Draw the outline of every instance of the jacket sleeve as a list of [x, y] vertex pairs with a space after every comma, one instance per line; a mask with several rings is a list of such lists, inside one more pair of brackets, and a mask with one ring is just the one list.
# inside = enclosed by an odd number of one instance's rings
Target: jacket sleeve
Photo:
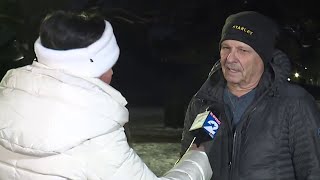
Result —
[[293, 164], [296, 176], [296, 180], [320, 180], [320, 113], [316, 103], [313, 98], [309, 95], [300, 98], [298, 105], [292, 108], [292, 120], [289, 126], [289, 139], [292, 156]]
[[[129, 146], [123, 129], [119, 129], [121, 130], [114, 132], [112, 136], [99, 137], [92, 140], [97, 142], [91, 142], [90, 146], [85, 146], [80, 152], [93, 152], [85, 155], [85, 161], [89, 168], [88, 168], [87, 172], [89, 180], [98, 179], [104, 180], [108, 179], [135, 180], [210, 180], [212, 173], [208, 158], [205, 152], [197, 151], [190, 151], [184, 155], [182, 159], [170, 170], [162, 177], [157, 177], [147, 166], [134, 150]], [[79, 157], [83, 160], [84, 153]], [[158, 162], [161, 162], [160, 158]]]
[[111, 179], [119, 179], [142, 180], [210, 180], [212, 173], [211, 167], [207, 156], [205, 152], [192, 150], [187, 152], [180, 160], [176, 165], [161, 177], [157, 177], [146, 165], [138, 155], [132, 150], [132, 154], [126, 161], [118, 170], [116, 174]]
[[164, 177], [165, 179], [186, 180], [208, 180], [211, 178], [212, 174], [211, 166], [210, 166], [208, 158], [205, 152], [192, 150], [187, 152], [184, 155], [176, 165], [170, 170], [166, 173]]

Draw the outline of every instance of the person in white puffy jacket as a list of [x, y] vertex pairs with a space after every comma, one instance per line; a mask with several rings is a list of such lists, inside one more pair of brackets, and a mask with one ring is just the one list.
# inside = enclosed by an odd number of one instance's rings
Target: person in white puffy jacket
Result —
[[119, 49], [110, 23], [98, 15], [57, 11], [48, 15], [43, 21], [40, 28], [40, 36], [35, 43], [35, 52], [38, 59], [30, 65], [8, 71], [0, 83], [0, 180], [61, 180], [65, 179], [80, 180], [154, 180], [158, 179], [195, 180], [203, 180], [210, 179], [212, 173], [208, 158], [201, 146], [188, 151], [177, 164], [162, 177], [156, 177], [128, 144], [123, 126], [128, 122], [128, 111], [125, 106], [127, 102], [120, 92], [109, 85], [113, 73], [112, 68], [119, 56]]

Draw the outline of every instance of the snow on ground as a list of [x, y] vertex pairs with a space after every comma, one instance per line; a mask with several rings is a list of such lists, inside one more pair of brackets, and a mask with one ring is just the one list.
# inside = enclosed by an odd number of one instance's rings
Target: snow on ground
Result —
[[133, 148], [150, 169], [159, 177], [163, 175], [166, 172], [173, 167], [175, 163], [179, 158], [180, 143], [165, 143], [161, 142], [163, 143], [133, 143], [132, 146]]
[[174, 166], [175, 162], [179, 159], [180, 145], [180, 141], [181, 137], [182, 129], [176, 129], [168, 128], [164, 127], [163, 119], [164, 117], [164, 112], [163, 108], [154, 107], [148, 108], [142, 107], [144, 108], [129, 108], [130, 116], [130, 124], [129, 122], [131, 141], [131, 145], [137, 153], [146, 164], [157, 176], [161, 176], [170, 169]]

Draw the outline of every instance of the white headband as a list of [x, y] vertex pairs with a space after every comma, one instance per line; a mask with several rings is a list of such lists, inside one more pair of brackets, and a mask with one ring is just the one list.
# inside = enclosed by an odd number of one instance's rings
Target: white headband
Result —
[[46, 48], [42, 45], [39, 37], [34, 44], [35, 52], [38, 62], [43, 64], [51, 68], [65, 71], [65, 72], [84, 77], [99, 77], [108, 70], [111, 69], [118, 59], [119, 55], [119, 48], [116, 41], [111, 24], [107, 21], [105, 21], [105, 29], [100, 39], [92, 44], [85, 48], [74, 49], [66, 50], [55, 50]]

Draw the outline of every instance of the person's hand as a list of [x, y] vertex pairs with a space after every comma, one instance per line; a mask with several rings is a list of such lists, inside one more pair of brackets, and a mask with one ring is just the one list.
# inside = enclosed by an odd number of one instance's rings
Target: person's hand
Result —
[[196, 144], [192, 144], [190, 147], [190, 150], [196, 150], [206, 152], [206, 154], [209, 154], [210, 151], [213, 143], [213, 141], [208, 141], [201, 143], [199, 146], [198, 148]]
[[210, 154], [208, 153], [210, 152], [213, 145], [213, 141], [214, 142], [212, 139], [211, 141], [207, 141], [200, 144], [200, 146], [203, 146], [204, 148], [204, 152], [205, 150], [206, 154]]
[[205, 152], [205, 148], [201, 143], [199, 147], [198, 148], [196, 144], [192, 144], [190, 148], [190, 150], [196, 150]]

